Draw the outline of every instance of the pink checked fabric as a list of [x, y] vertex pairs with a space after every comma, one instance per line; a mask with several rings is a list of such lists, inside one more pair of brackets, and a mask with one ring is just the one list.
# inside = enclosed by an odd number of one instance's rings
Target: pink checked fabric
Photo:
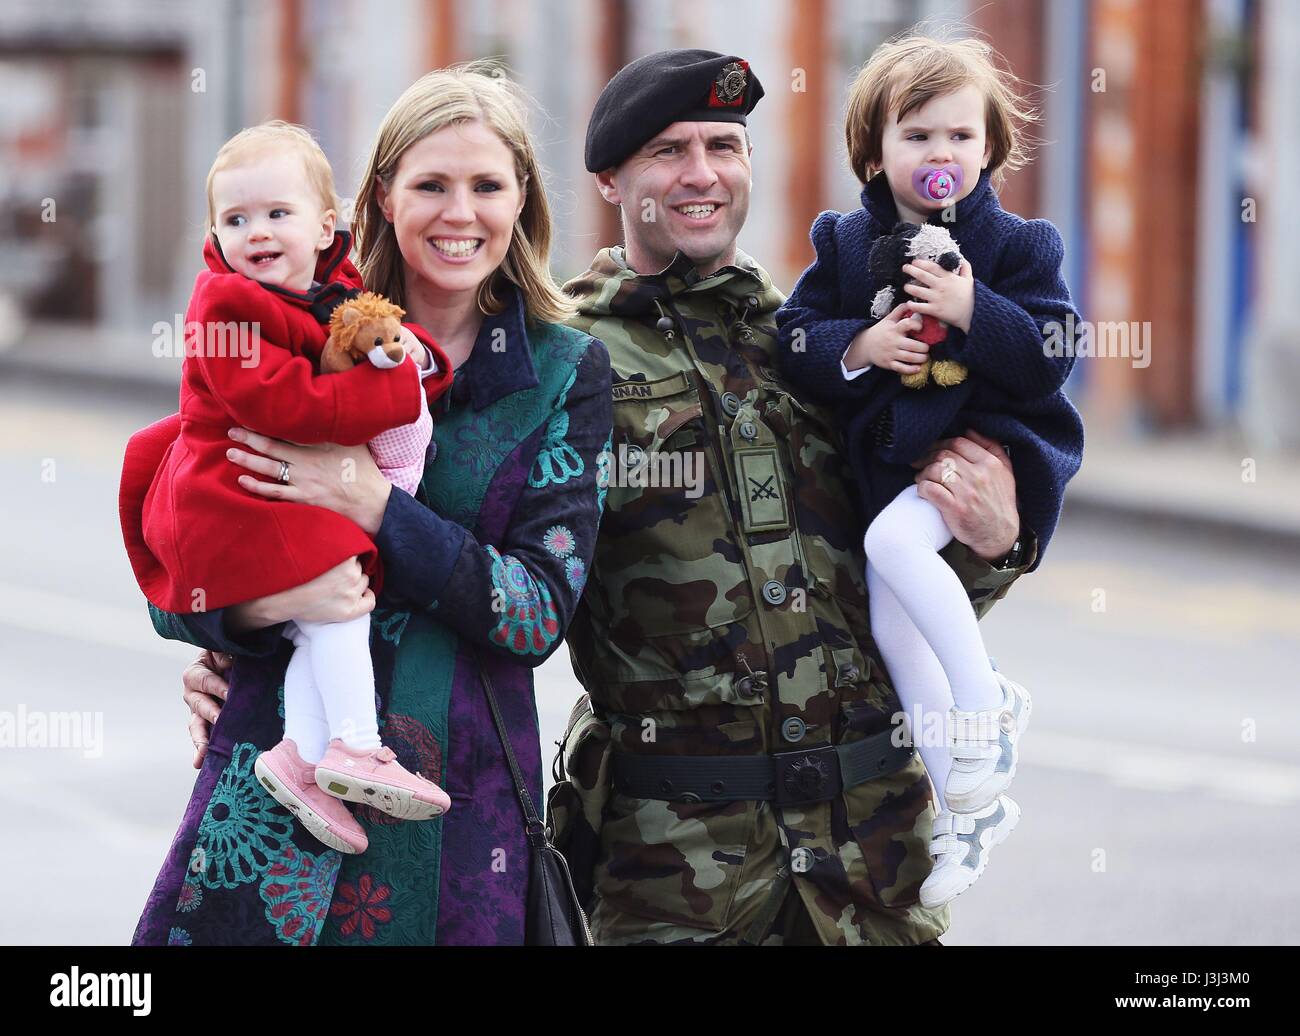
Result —
[[431, 440], [433, 428], [432, 417], [426, 405], [415, 422], [397, 427], [381, 433], [370, 440], [368, 446], [374, 460], [385, 477], [396, 486], [413, 496], [424, 472], [426, 451]]

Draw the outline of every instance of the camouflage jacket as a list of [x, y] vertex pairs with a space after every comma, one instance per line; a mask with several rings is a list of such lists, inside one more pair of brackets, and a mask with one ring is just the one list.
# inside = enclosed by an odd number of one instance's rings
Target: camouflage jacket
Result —
[[[832, 414], [793, 395], [775, 370], [775, 311], [784, 299], [758, 264], [741, 253], [733, 265], [702, 279], [682, 256], [658, 276], [637, 275], [623, 264], [621, 249], [604, 250], [566, 289], [580, 301], [573, 325], [606, 342], [614, 374], [610, 485], [590, 577], [568, 637], [575, 670], [590, 695], [594, 716], [580, 703], [563, 753], [595, 843], [593, 929], [598, 942], [761, 941], [792, 881], [825, 943], [913, 944], [936, 937], [948, 927], [948, 909], [922, 909], [917, 893], [930, 868], [931, 792], [919, 755], [895, 773], [851, 788], [830, 802], [783, 809], [768, 802], [691, 803], [629, 798], [608, 787], [610, 751], [688, 755], [744, 755], [795, 750], [785, 731], [804, 729], [796, 747], [846, 743], [889, 728], [899, 705], [869, 630], [858, 494]], [[981, 616], [1025, 568], [997, 571], [955, 541], [945, 552]]]

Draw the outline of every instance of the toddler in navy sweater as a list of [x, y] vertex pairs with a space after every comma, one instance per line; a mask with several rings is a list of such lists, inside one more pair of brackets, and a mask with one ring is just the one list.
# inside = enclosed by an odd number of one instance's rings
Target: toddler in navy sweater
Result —
[[[1074, 360], [1074, 335], [1080, 322], [1061, 274], [1063, 247], [1057, 228], [1045, 220], [1025, 220], [1000, 208], [992, 179], [1025, 163], [1020, 127], [1031, 118], [984, 43], [974, 39], [946, 41], [909, 33], [878, 48], [851, 87], [845, 134], [854, 171], [865, 184], [859, 211], [820, 214], [811, 231], [817, 256], [777, 315], [781, 339], [780, 362], [788, 378], [811, 396], [839, 403], [846, 419], [848, 447], [871, 521], [864, 538], [872, 630], [935, 788], [939, 809], [930, 850], [935, 865], [919, 891], [922, 905], [940, 907], [982, 875], [990, 848], [1007, 837], [1019, 819], [1019, 808], [1005, 793], [1015, 773], [1019, 738], [1031, 714], [1028, 692], [993, 670], [962, 583], [938, 553], [953, 537], [938, 507], [918, 493], [911, 462], [927, 454], [935, 441], [972, 430], [1006, 449], [1015, 474], [1023, 538], [1037, 542], [1036, 568], [1059, 517], [1063, 488], [1082, 462], [1083, 424], [1062, 389]], [[867, 272], [871, 245], [901, 223], [942, 225], [958, 243], [964, 260], [954, 272], [921, 258], [905, 265], [907, 299], [885, 314], [872, 304], [881, 288]], [[968, 372], [961, 383], [905, 388], [899, 376], [924, 371], [929, 347], [916, 339], [924, 315], [947, 324], [946, 352]], [[947, 493], [960, 474], [948, 459], [936, 491]]]

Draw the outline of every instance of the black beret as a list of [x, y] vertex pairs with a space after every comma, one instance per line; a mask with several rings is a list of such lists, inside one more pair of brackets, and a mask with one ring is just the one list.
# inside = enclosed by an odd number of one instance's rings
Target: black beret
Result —
[[730, 122], [745, 124], [747, 114], [751, 112], [765, 92], [745, 60], [702, 49], [677, 49], [650, 54], [625, 66], [610, 80], [598, 98], [588, 126], [585, 147], [585, 165], [589, 172], [598, 172], [616, 166], [668, 126], [679, 121]]

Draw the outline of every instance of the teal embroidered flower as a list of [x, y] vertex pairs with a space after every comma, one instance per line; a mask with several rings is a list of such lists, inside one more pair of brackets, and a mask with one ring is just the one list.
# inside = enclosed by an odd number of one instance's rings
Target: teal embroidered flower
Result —
[[192, 938], [189, 932], [182, 928], [176, 927], [170, 928], [167, 946], [192, 946]]
[[328, 913], [341, 862], [341, 854], [330, 849], [317, 856], [299, 849], [290, 842], [284, 854], [273, 863], [260, 884], [259, 893], [266, 905], [265, 915], [281, 941], [295, 945], [307, 946], [314, 945]]
[[253, 774], [253, 764], [260, 751], [255, 745], [245, 742], [235, 746], [230, 763], [219, 776], [198, 830], [191, 868], [207, 888], [234, 888], [262, 877], [290, 840], [293, 822], [288, 812], [265, 792]]
[[555, 525], [547, 530], [543, 538], [543, 545], [552, 555], [558, 558], [564, 558], [572, 554], [576, 546], [575, 536], [565, 525]]
[[186, 878], [182, 885], [176, 906], [177, 912], [192, 912], [201, 906], [203, 898], [203, 887], [195, 877], [191, 876]]
[[375, 609], [372, 613], [372, 629], [378, 630], [381, 638], [396, 645], [400, 642], [401, 636], [410, 620], [410, 612], [404, 611], [390, 611], [386, 609]]
[[612, 450], [612, 430], [597, 459], [597, 473], [596, 477], [597, 493], [597, 520], [602, 515], [611, 479], [613, 455]]
[[500, 462], [503, 446], [512, 442], [509, 426], [484, 414], [457, 430], [455, 436], [454, 460], [457, 465], [468, 468], [475, 475], [482, 474]]
[[566, 382], [557, 400], [556, 409], [548, 421], [544, 437], [529, 478], [529, 484], [534, 488], [543, 488], [552, 484], [562, 484], [584, 473], [585, 467], [582, 457], [565, 439], [569, 429], [569, 416], [564, 407], [568, 392], [576, 380], [577, 372], [576, 367]]
[[586, 580], [587, 572], [584, 562], [580, 557], [570, 556], [565, 563], [565, 572], [568, 583], [575, 592], [581, 592]]
[[486, 548], [492, 560], [493, 607], [502, 617], [491, 634], [492, 641], [518, 654], [544, 654], [559, 635], [559, 623], [552, 597], [545, 585], [533, 579], [524, 565], [512, 555], [500, 555], [493, 546], [487, 544]]

